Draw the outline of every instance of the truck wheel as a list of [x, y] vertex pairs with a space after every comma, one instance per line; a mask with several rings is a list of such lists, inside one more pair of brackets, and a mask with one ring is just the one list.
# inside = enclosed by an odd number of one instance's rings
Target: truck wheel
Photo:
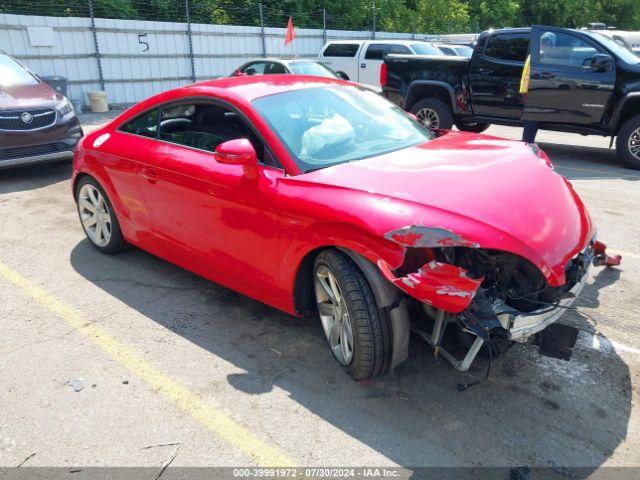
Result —
[[455, 124], [457, 128], [461, 131], [476, 133], [481, 133], [488, 129], [490, 125], [489, 123], [480, 122], [468, 123], [460, 122], [456, 122]]
[[345, 256], [334, 250], [326, 250], [319, 254], [314, 263], [314, 288], [320, 321], [328, 343], [334, 357], [355, 380], [368, 379], [381, 374], [387, 369], [391, 354], [389, 324], [383, 312], [378, 307], [370, 287], [363, 273]]
[[428, 98], [419, 101], [412, 106], [411, 113], [415, 115], [418, 121], [428, 128], [431, 129], [451, 129], [453, 125], [453, 117], [450, 106], [441, 100], [436, 98]]
[[630, 168], [640, 170], [640, 114], [639, 114], [626, 121], [619, 130], [616, 141], [616, 148], [618, 157], [622, 159]]
[[336, 72], [336, 74], [343, 80], [348, 81], [350, 80], [347, 74], [341, 71]]

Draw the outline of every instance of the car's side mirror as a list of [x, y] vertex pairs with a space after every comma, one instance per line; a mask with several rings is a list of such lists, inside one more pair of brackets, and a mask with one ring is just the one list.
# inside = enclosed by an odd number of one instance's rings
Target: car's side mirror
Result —
[[255, 166], [258, 161], [256, 152], [253, 146], [249, 140], [242, 138], [227, 141], [218, 145], [215, 151], [215, 157], [216, 161], [222, 164], [249, 166]]
[[610, 55], [601, 53], [596, 53], [591, 59], [589, 66], [594, 70], [598, 72], [604, 72], [608, 71], [612, 67], [613, 63], [612, 57]]

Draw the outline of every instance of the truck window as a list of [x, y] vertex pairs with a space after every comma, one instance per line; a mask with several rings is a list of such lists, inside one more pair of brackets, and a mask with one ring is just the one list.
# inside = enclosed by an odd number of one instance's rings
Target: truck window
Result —
[[414, 52], [419, 55], [431, 55], [442, 56], [442, 52], [436, 47], [428, 43], [424, 42], [412, 43], [411, 46]]
[[412, 54], [411, 50], [407, 47], [403, 45], [393, 44], [370, 44], [367, 49], [365, 55], [365, 59], [370, 60], [382, 60], [386, 55], [391, 54]]
[[579, 37], [568, 33], [547, 31], [542, 30], [540, 33], [540, 54], [539, 61], [541, 64], [567, 66], [570, 67], [581, 67], [589, 65], [594, 54], [601, 53], [595, 46]]
[[333, 43], [328, 46], [325, 50], [323, 54], [324, 57], [354, 57], [358, 51], [359, 45], [357, 44], [349, 44]]
[[484, 55], [498, 60], [517, 62], [524, 62], [528, 54], [530, 36], [527, 34], [496, 34], [489, 37], [484, 51]]

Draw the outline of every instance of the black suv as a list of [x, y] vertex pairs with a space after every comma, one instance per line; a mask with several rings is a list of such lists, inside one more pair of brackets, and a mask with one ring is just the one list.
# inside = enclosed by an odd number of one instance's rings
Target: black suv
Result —
[[[416, 116], [429, 127], [449, 129], [455, 124], [460, 130], [481, 132], [491, 124], [520, 125], [526, 120], [538, 121], [542, 129], [608, 136], [617, 137], [617, 153], [631, 168], [640, 169], [640, 57], [614, 40], [597, 32], [572, 30], [553, 27], [537, 26], [530, 28], [504, 29], [484, 32], [480, 35], [471, 58], [389, 55], [380, 71], [384, 95]], [[519, 86], [525, 59], [531, 51], [531, 77], [528, 95], [519, 94]]]

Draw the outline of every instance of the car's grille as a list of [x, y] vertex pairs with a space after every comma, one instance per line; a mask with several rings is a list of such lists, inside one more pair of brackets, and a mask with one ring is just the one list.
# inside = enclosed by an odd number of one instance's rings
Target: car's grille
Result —
[[56, 121], [57, 116], [55, 110], [49, 109], [28, 109], [24, 110], [0, 111], [0, 130], [17, 131], [28, 131], [47, 127], [53, 125]]
[[70, 146], [64, 143], [59, 142], [57, 143], [53, 143], [33, 146], [5, 149], [0, 149], [0, 161], [5, 160], [35, 156], [52, 154], [71, 150]]

